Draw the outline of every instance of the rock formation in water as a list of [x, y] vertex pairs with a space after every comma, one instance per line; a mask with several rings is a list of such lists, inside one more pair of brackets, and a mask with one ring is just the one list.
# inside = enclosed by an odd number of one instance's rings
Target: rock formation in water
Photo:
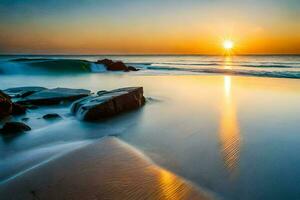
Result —
[[12, 111], [12, 103], [11, 99], [8, 95], [1, 91], [0, 92], [0, 119], [8, 116], [11, 115]]
[[55, 113], [49, 113], [51, 114], [47, 114], [42, 117], [42, 118], [46, 120], [61, 119], [62, 118], [59, 114]]
[[[107, 118], [129, 111], [139, 108], [145, 104], [145, 98], [143, 95], [143, 87], [130, 87], [117, 89], [110, 91], [101, 90], [94, 95], [93, 96], [89, 90], [80, 89], [58, 88], [50, 89], [39, 87], [22, 87], [20, 88], [12, 88], [5, 90], [9, 94], [0, 91], [0, 118], [5, 118], [11, 116], [26, 114], [26, 110], [37, 105], [45, 106], [66, 103], [65, 106], [69, 105], [68, 103], [74, 102], [71, 107], [71, 112], [76, 115], [79, 119], [89, 121], [94, 121]], [[6, 122], [1, 130], [1, 134], [10, 134], [28, 131], [32, 128], [21, 122], [14, 122]], [[61, 115], [54, 113], [44, 114], [42, 118], [46, 120], [53, 120], [62, 119]], [[27, 121], [30, 119], [26, 115], [20, 120]], [[18, 119], [13, 117], [5, 119], [7, 121]], [[30, 111], [34, 113], [34, 110]]]
[[89, 96], [92, 93], [88, 90], [80, 89], [59, 88], [58, 88], [53, 88], [55, 89], [48, 89], [40, 91], [21, 99], [16, 102], [20, 104], [39, 105], [52, 105], [59, 104], [62, 102], [69, 102], [77, 100], [83, 97]]
[[33, 94], [37, 92], [39, 92], [43, 90], [45, 90], [48, 88], [40, 87], [17, 87], [13, 88], [9, 88], [3, 91], [5, 92], [5, 93], [14, 98], [23, 98]]
[[13, 103], [12, 111], [11, 114], [14, 115], [22, 115], [26, 113], [26, 107], [22, 105], [15, 103]]
[[0, 119], [6, 117], [10, 116], [11, 115], [21, 115], [26, 113], [26, 108], [23, 106], [16, 103], [14, 103], [11, 101], [11, 97], [5, 93], [1, 91], [0, 92]]
[[7, 124], [6, 122], [1, 130], [0, 128], [0, 133], [5, 135], [10, 134], [22, 133], [23, 132], [29, 131], [32, 129], [29, 126], [21, 122], [7, 122]]
[[110, 91], [107, 92], [103, 91], [96, 96], [90, 96], [79, 100], [73, 103], [71, 108], [71, 112], [77, 116], [80, 119], [89, 121], [98, 120], [114, 116], [121, 113], [139, 108], [145, 104], [145, 98], [143, 95], [143, 87], [130, 87], [128, 88], [123, 88]]
[[112, 71], [123, 71], [127, 72], [132, 71], [137, 71], [139, 70], [134, 67], [130, 66], [126, 66], [122, 61], [115, 61], [108, 59], [102, 59], [104, 60], [99, 60], [95, 63], [98, 64], [103, 64], [106, 68], [107, 70]]

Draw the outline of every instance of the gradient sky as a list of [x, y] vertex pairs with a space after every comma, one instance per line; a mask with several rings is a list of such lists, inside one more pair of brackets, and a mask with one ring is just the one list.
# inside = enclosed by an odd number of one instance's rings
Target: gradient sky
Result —
[[0, 0], [0, 54], [12, 53], [41, 54], [180, 54], [215, 54], [222, 53], [222, 40], [229, 38], [235, 42], [235, 54], [258, 54], [262, 53], [275, 54], [300, 54], [300, 0], [129, 0], [78, 0], [74, 1], [66, 0]]

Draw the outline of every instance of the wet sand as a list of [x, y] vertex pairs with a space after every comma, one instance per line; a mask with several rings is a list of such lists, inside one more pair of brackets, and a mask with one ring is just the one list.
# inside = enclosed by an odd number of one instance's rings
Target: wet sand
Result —
[[19, 199], [25, 200], [40, 199], [73, 199], [75, 200], [106, 199], [198, 199], [202, 200], [207, 199], [211, 199], [208, 194], [183, 179], [168, 171], [156, 165], [139, 151], [126, 143], [114, 137], [105, 137], [92, 144], [73, 151], [69, 153], [31, 170], [0, 185], [0, 195], [2, 200]]
[[[25, 83], [52, 88], [59, 86], [64, 87], [90, 89], [94, 92], [114, 89], [122, 87], [142, 85], [145, 89], [145, 96], [150, 99], [145, 106], [138, 110], [97, 123], [87, 123], [76, 119], [71, 114], [68, 106], [40, 107], [34, 110], [30, 110], [25, 117], [30, 118], [26, 122], [33, 130], [9, 139], [0, 136], [0, 182], [13, 178], [17, 175], [33, 172], [30, 177], [36, 177], [35, 171], [43, 165], [47, 166], [55, 161], [65, 163], [63, 159], [57, 160], [57, 158], [106, 136], [116, 136], [136, 148], [160, 166], [202, 188], [207, 189], [223, 199], [235, 200], [272, 199], [299, 199], [298, 187], [300, 178], [299, 144], [300, 114], [299, 106], [300, 98], [300, 80], [249, 77], [200, 75], [196, 76], [143, 76], [131, 74], [87, 74], [80, 76], [64, 76], [58, 77], [42, 76], [1, 76], [2, 89], [15, 86], [21, 86]], [[42, 116], [49, 113], [57, 113], [62, 116], [62, 120], [52, 121], [43, 120]], [[45, 176], [44, 181], [35, 185], [33, 194], [39, 194], [38, 189], [44, 185], [46, 178], [47, 173], [39, 173]], [[61, 164], [57, 173], [65, 173], [66, 169], [73, 171], [72, 166]], [[135, 185], [149, 181], [138, 179]], [[15, 194], [17, 190], [12, 187], [9, 193]], [[82, 156], [77, 161], [86, 162]], [[26, 187], [23, 192], [28, 192], [31, 188]], [[101, 178], [103, 187], [106, 179]], [[108, 170], [102, 173], [112, 175]], [[106, 152], [111, 158], [111, 152]], [[81, 179], [75, 176], [74, 180]], [[5, 196], [1, 195], [0, 200]]]

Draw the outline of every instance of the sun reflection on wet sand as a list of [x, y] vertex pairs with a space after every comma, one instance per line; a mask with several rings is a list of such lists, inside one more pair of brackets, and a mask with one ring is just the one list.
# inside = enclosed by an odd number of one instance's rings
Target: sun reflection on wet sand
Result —
[[[76, 200], [87, 199], [117, 199], [128, 200], [151, 199], [170, 200], [168, 199], [181, 200], [188, 200], [192, 199], [199, 200], [203, 200], [214, 199], [210, 195], [173, 173], [155, 164], [145, 155], [137, 149], [130, 145], [114, 137], [107, 137], [92, 144], [48, 162], [48, 163], [21, 175], [0, 186], [0, 196], [4, 196], [8, 199], [32, 199], [31, 195], [26, 188], [38, 188], [39, 199], [47, 200], [58, 199], [72, 199]], [[51, 174], [51, 179], [42, 179], [47, 174]]]
[[236, 172], [236, 168], [238, 164], [239, 157], [240, 143], [240, 136], [239, 127], [237, 119], [235, 105], [234, 101], [232, 97], [232, 87], [231, 89], [232, 84], [232, 80], [230, 76], [224, 76], [224, 95], [221, 113], [221, 118], [219, 135], [220, 139], [221, 147], [221, 151], [225, 166], [232, 175]]

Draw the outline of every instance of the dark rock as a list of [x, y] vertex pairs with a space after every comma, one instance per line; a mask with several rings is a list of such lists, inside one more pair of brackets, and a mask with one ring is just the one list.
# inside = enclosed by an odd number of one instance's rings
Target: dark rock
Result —
[[128, 69], [126, 65], [122, 62], [120, 61], [118, 61], [110, 65], [106, 66], [107, 70], [114, 71], [128, 71]]
[[9, 96], [1, 91], [0, 92], [0, 119], [8, 116], [11, 115], [12, 109], [12, 102]]
[[40, 87], [17, 87], [15, 88], [9, 88], [5, 90], [4, 91], [9, 95], [14, 98], [23, 98], [33, 94], [40, 91], [45, 90], [48, 88]]
[[138, 71], [140, 70], [132, 66], [128, 66], [128, 70], [131, 71]]
[[130, 87], [128, 88], [124, 88], [118, 89], [103, 93], [99, 96], [92, 96], [81, 99], [73, 103], [71, 108], [71, 112], [76, 115], [80, 119], [90, 121], [104, 119], [121, 113], [139, 108], [145, 104], [145, 98], [143, 95], [143, 87]]
[[127, 71], [125, 72], [132, 71], [138, 71], [138, 69], [135, 69], [137, 68], [131, 66], [127, 67], [123, 62], [119, 61], [114, 62], [113, 60], [107, 59], [102, 59], [104, 60], [99, 60], [95, 63], [98, 64], [103, 64], [106, 68], [107, 70], [114, 71]]
[[102, 59], [104, 60], [99, 60], [95, 63], [98, 64], [102, 64], [108, 66], [112, 65], [113, 63], [114, 65], [114, 61], [113, 61], [109, 59]]
[[7, 122], [7, 124], [6, 122], [0, 132], [2, 134], [11, 134], [24, 132], [29, 131], [32, 129], [27, 125], [21, 122]]
[[61, 116], [55, 113], [50, 113], [52, 114], [47, 114], [43, 116], [43, 119], [49, 120], [54, 119], [60, 119], [61, 117]]
[[43, 90], [39, 92], [37, 92], [18, 101], [16, 102], [18, 103], [24, 105], [22, 104], [39, 105], [52, 105], [59, 104], [62, 102], [68, 101], [68, 102], [77, 100], [83, 97], [89, 96], [91, 94], [89, 90], [79, 89], [59, 88], [54, 88], [56, 89], [51, 89]]
[[12, 108], [12, 113], [10, 114], [15, 115], [22, 115], [26, 113], [26, 107], [16, 103], [13, 103]]

